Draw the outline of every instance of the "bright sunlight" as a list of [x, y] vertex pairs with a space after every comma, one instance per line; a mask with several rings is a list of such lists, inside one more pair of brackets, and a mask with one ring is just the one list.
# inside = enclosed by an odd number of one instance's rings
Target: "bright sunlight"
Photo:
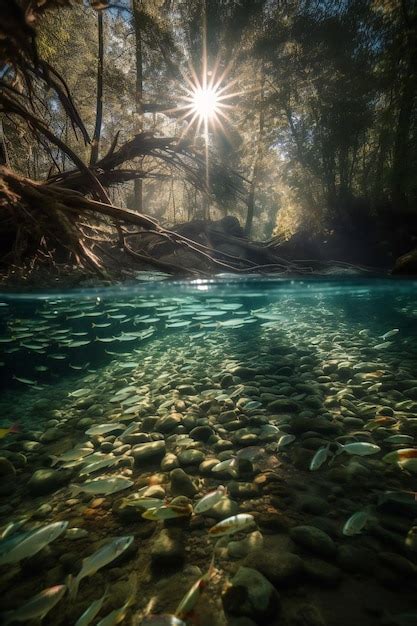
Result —
[[218, 111], [218, 105], [219, 103], [217, 90], [211, 87], [204, 88], [200, 87], [195, 89], [192, 98], [192, 103], [193, 111], [199, 115], [201, 121], [205, 121], [214, 116]]

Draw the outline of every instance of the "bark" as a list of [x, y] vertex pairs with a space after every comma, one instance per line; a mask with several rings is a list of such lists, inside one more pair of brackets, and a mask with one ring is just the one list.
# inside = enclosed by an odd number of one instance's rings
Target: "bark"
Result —
[[[135, 36], [136, 82], [135, 109], [137, 121], [136, 126], [136, 132], [139, 133], [143, 131], [143, 125], [142, 121], [143, 111], [143, 61], [142, 36], [140, 14], [142, 7], [142, 0], [132, 0], [133, 19], [134, 25]], [[134, 204], [137, 211], [142, 213], [143, 207], [143, 183], [142, 179], [135, 179], [134, 184]]]
[[98, 159], [102, 125], [103, 111], [103, 78], [104, 56], [104, 45], [103, 22], [103, 12], [98, 12], [98, 61], [97, 74], [96, 119], [94, 132], [92, 142], [90, 161], [90, 165], [94, 165]]
[[3, 166], [9, 167], [9, 161], [7, 147], [5, 142], [4, 129], [2, 120], [0, 118], [0, 165], [5, 165]]
[[263, 150], [263, 140], [265, 120], [264, 93], [265, 83], [263, 66], [261, 72], [261, 83], [260, 106], [258, 134], [256, 151], [252, 167], [252, 174], [247, 203], [247, 212], [246, 221], [244, 229], [245, 235], [249, 238], [252, 228], [255, 205], [255, 196], [257, 187], [259, 180]]

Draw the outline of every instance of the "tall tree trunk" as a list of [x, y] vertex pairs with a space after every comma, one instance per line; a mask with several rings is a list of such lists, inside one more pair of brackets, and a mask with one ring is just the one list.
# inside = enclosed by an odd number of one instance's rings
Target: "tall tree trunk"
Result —
[[410, 130], [417, 83], [410, 65], [410, 70], [411, 74], [406, 77], [400, 100], [398, 120], [394, 145], [392, 173], [392, 198], [394, 206], [401, 208], [406, 206], [407, 202], [407, 193], [406, 184], [409, 171], [409, 152]]
[[99, 148], [101, 135], [103, 111], [103, 76], [104, 54], [103, 16], [103, 11], [98, 11], [98, 59], [97, 74], [96, 119], [94, 132], [93, 136], [91, 153], [90, 158], [90, 165], [94, 165], [97, 162], [99, 154]]
[[255, 195], [259, 179], [263, 150], [263, 141], [265, 117], [264, 96], [264, 89], [265, 83], [263, 66], [261, 72], [261, 86], [260, 105], [259, 122], [257, 143], [256, 150], [252, 167], [252, 172], [247, 204], [247, 213], [244, 231], [246, 236], [250, 237], [253, 223], [255, 204]]
[[7, 147], [5, 141], [4, 131], [2, 119], [0, 117], [0, 165], [5, 165], [3, 166], [9, 167], [9, 161]]
[[[142, 0], [132, 0], [133, 19], [136, 43], [135, 44], [136, 74], [135, 113], [136, 111], [136, 133], [143, 132], [143, 61], [142, 38], [141, 22]], [[134, 180], [134, 201], [135, 209], [139, 212], [143, 213], [143, 181], [140, 177]]]
[[404, 34], [403, 44], [405, 51], [404, 68], [402, 77], [398, 119], [395, 135], [393, 155], [392, 176], [392, 198], [394, 206], [401, 208], [407, 206], [407, 179], [410, 172], [409, 148], [414, 105], [417, 87], [417, 79], [415, 69], [415, 60], [417, 53], [417, 14], [415, 4], [405, 0], [401, 0], [400, 5], [403, 24], [402, 29]]

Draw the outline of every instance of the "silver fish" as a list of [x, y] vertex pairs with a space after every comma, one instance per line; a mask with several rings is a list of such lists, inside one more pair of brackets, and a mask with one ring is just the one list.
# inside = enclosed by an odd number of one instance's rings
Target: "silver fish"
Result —
[[352, 536], [358, 534], [360, 534], [363, 529], [370, 518], [370, 511], [360, 511], [353, 514], [345, 523], [342, 530], [343, 534], [347, 536]]
[[70, 575], [68, 578], [67, 583], [71, 598], [74, 600], [77, 594], [79, 586], [82, 579], [93, 575], [99, 570], [111, 562], [119, 556], [132, 544], [134, 537], [132, 536], [123, 536], [115, 539], [109, 543], [106, 544], [91, 555], [83, 559], [81, 569], [77, 576], [74, 578]]
[[215, 536], [220, 536], [233, 534], [245, 529], [254, 525], [254, 517], [251, 515], [242, 513], [230, 517], [221, 521], [207, 531], [212, 535]]
[[101, 435], [106, 434], [112, 432], [116, 430], [125, 430], [125, 426], [120, 423], [101, 424], [94, 426], [90, 427], [85, 433], [86, 435], [91, 436]]
[[22, 540], [17, 542], [17, 538], [12, 535], [11, 539], [7, 541], [9, 549], [4, 545], [5, 550], [0, 553], [0, 565], [4, 565], [10, 563], [15, 563], [32, 556], [36, 554], [46, 546], [57, 538], [67, 529], [68, 521], [62, 521], [51, 524], [31, 532], [24, 534]]
[[325, 462], [332, 453], [330, 451], [330, 444], [325, 445], [327, 446], [322, 446], [315, 454], [312, 459], [309, 467], [310, 471], [317, 471]]
[[209, 493], [204, 496], [200, 499], [198, 501], [194, 507], [194, 513], [200, 514], [209, 510], [219, 502], [223, 499], [226, 494], [226, 489], [223, 485], [219, 485], [216, 490]]
[[70, 486], [71, 492], [71, 496], [73, 497], [80, 493], [84, 492], [91, 495], [110, 495], [133, 486], [134, 482], [122, 476], [114, 476], [116, 477], [104, 478], [98, 478], [87, 481], [80, 485], [76, 485], [74, 484]]
[[54, 606], [58, 603], [65, 593], [67, 588], [66, 585], [57, 585], [46, 589], [33, 597], [25, 604], [16, 610], [7, 612], [2, 615], [3, 620], [2, 622], [3, 626], [6, 626], [11, 623], [16, 622], [26, 622], [34, 619], [41, 621]]

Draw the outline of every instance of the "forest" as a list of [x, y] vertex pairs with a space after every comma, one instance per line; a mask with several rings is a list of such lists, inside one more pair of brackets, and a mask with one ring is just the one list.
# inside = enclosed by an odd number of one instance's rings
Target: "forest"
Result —
[[143, 267], [178, 274], [209, 274], [213, 272], [311, 271], [331, 262], [409, 274], [417, 271], [417, 117], [416, 112], [417, 4], [415, 0], [134, 0], [0, 0], [0, 231], [2, 280], [40, 273], [122, 275]]

